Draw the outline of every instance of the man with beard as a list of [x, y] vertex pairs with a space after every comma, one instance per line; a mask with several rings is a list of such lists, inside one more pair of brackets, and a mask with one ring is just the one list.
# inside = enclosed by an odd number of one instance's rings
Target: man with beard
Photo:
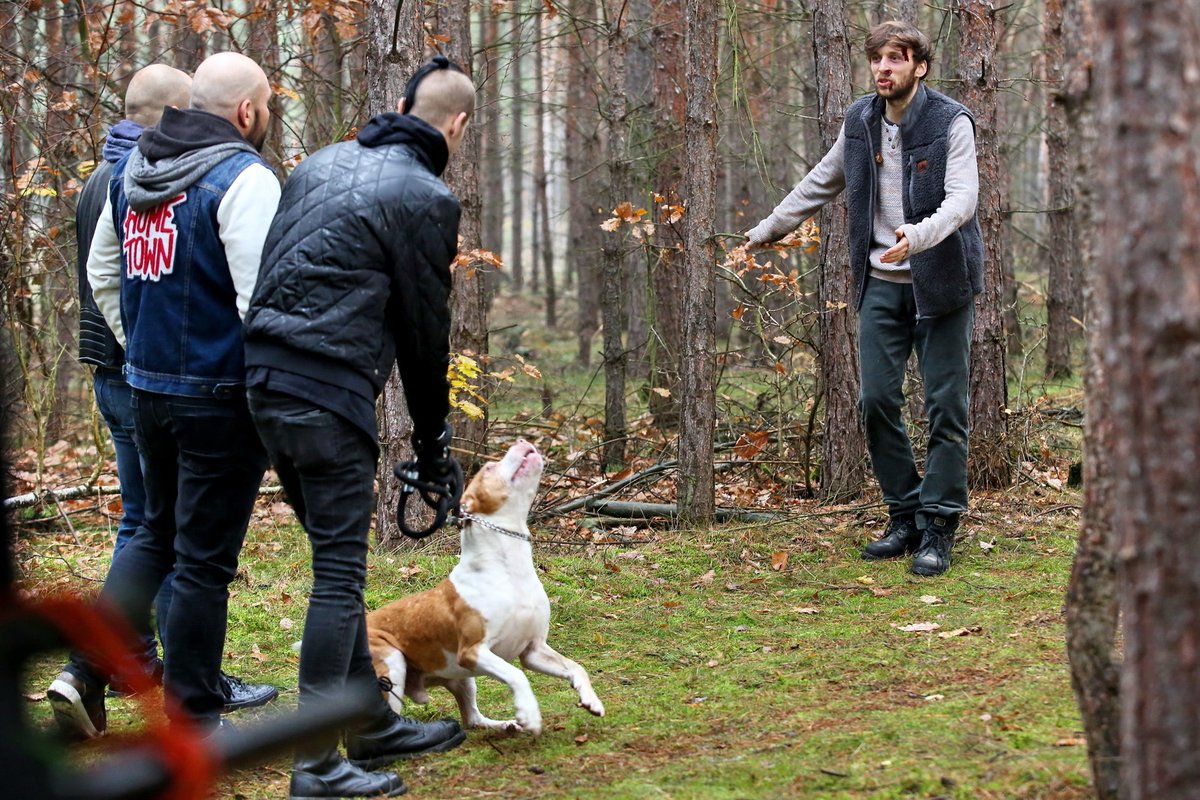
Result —
[[[264, 238], [280, 194], [278, 181], [259, 154], [268, 129], [270, 88], [263, 70], [243, 55], [222, 52], [203, 61], [194, 75], [188, 110], [166, 108], [158, 125], [143, 132], [136, 148], [114, 166], [108, 196], [92, 243], [87, 269], [96, 302], [126, 354], [125, 377], [133, 389], [136, 445], [142, 457], [146, 497], [145, 520], [110, 568], [101, 596], [139, 628], [146, 627], [152, 600], [167, 573], [175, 569], [163, 685], [180, 704], [174, 709], [206, 729], [216, 728], [225, 703], [219, 673], [227, 622], [228, 585], [236, 573], [239, 553], [267, 459], [246, 405], [241, 322], [256, 282]], [[111, 678], [76, 652], [48, 691], [57, 723], [70, 735], [88, 737], [105, 732], [104, 686]]]
[[[876, 92], [850, 105], [838, 138], [828, 153], [775, 209], [746, 235], [752, 248], [779, 240], [845, 189], [849, 220], [850, 260], [859, 315], [860, 407], [874, 471], [890, 514], [884, 537], [866, 546], [862, 557], [871, 560], [914, 554], [910, 570], [919, 575], [941, 575], [949, 566], [955, 531], [967, 503], [968, 378], [974, 295], [982, 291], [983, 243], [975, 212], [979, 191], [972, 115], [963, 105], [923, 85], [932, 57], [929, 39], [909, 23], [890, 21], [871, 28], [865, 44]], [[902, 417], [904, 368], [914, 349], [924, 383], [930, 433], [923, 477], [918, 471]]]

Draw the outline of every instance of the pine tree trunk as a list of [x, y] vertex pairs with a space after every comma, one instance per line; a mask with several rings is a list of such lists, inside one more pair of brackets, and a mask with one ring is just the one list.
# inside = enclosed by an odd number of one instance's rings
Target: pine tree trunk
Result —
[[[602, 465], [605, 470], [624, 467], [627, 429], [625, 398], [627, 355], [624, 341], [626, 274], [626, 227], [608, 234], [603, 240], [602, 251], [603, 290], [601, 294], [605, 383], [605, 414]], [[609, 208], [615, 208], [630, 197], [630, 173], [626, 116], [625, 69], [626, 41], [620, 18], [625, 9], [625, 0], [606, 0], [607, 66], [607, 85], [609, 89], [606, 112], [607, 118], [609, 177]]]
[[[480, 58], [486, 66], [484, 70], [483, 104], [476, 112], [481, 130], [481, 165], [486, 179], [481, 184], [483, 222], [482, 239], [484, 248], [496, 254], [503, 253], [503, 225], [505, 206], [502, 148], [500, 136], [500, 83], [497, 15], [487, 3], [479, 12], [484, 16]], [[495, 282], [489, 287], [494, 290]]]
[[[387, 59], [392, 50], [393, 14], [397, 12], [396, 4], [388, 0], [369, 0], [367, 46], [368, 116], [395, 110], [407, 79], [420, 64], [423, 50], [423, 3], [404, 3], [400, 10], [399, 36], [395, 47], [401, 61], [392, 65]], [[399, 531], [395, 519], [400, 487], [392, 472], [393, 464], [414, 458], [410, 440], [413, 426], [397, 370], [393, 368], [377, 405], [380, 451], [377, 479], [376, 538], [381, 549], [412, 545]], [[432, 517], [414, 517], [413, 524], [427, 523]]]
[[1061, 93], [1072, 133], [1073, 229], [1077, 237], [1079, 276], [1088, 276], [1088, 356], [1083, 378], [1087, 403], [1083, 463], [1084, 491], [1080, 534], [1065, 606], [1068, 656], [1070, 660], [1073, 686], [1083, 718], [1094, 787], [1098, 800], [1117, 800], [1120, 794], [1120, 760], [1119, 664], [1115, 644], [1118, 616], [1113, 518], [1113, 466], [1110, 459], [1113, 419], [1102, 361], [1102, 344], [1097, 337], [1099, 314], [1109, 303], [1100, 301], [1096, 292], [1104, 287], [1095, 278], [1094, 241], [1101, 231], [1096, 216], [1096, 173], [1093, 156], [1097, 148], [1091, 68], [1095, 36], [1090, 0], [1064, 0], [1063, 29], [1068, 67]]
[[[866, 443], [857, 406], [859, 384], [855, 306], [852, 273], [848, 260], [848, 221], [844, 200], [827, 205], [821, 214], [822, 248], [817, 304], [820, 322], [819, 361], [821, 396], [825, 408], [820, 495], [825, 502], [839, 502], [857, 496], [863, 489], [867, 465]], [[814, 5], [812, 39], [817, 70], [818, 118], [823, 152], [833, 145], [840, 131], [844, 112], [852, 101], [852, 60], [845, 0], [825, 0]]]
[[685, 254], [683, 341], [682, 363], [689, 365], [682, 375], [682, 408], [679, 452], [680, 468], [677, 491], [681, 522], [695, 526], [709, 526], [715, 513], [713, 467], [715, 414], [715, 248], [713, 237], [716, 214], [716, 143], [717, 125], [716, 76], [712, 67], [717, 58], [718, 7], [709, 0], [687, 0], [684, 12], [685, 48], [687, 53], [685, 83], [687, 97], [684, 136], [687, 170], [683, 189], [688, 208], [684, 218]]
[[534, 152], [534, 180], [538, 212], [537, 216], [542, 274], [544, 283], [545, 319], [547, 328], [552, 331], [557, 328], [557, 290], [554, 272], [554, 253], [550, 225], [548, 182], [546, 166], [547, 151], [545, 54], [546, 44], [545, 30], [546, 21], [543, 13], [537, 15], [538, 25], [538, 45], [535, 50], [535, 112], [536, 116]]
[[1098, 92], [1098, 146], [1096, 154], [1100, 225], [1095, 266], [1096, 332], [1111, 421], [1105, 457], [1111, 459], [1113, 527], [1125, 649], [1121, 675], [1121, 797], [1126, 800], [1200, 799], [1200, 595], [1200, 562], [1196, 557], [1196, 538], [1200, 525], [1200, 409], [1195, 388], [1200, 384], [1200, 151], [1200, 96], [1195, 85], [1200, 71], [1200, 0], [1167, 3], [1144, 0], [1096, 0], [1095, 82]]
[[975, 115], [980, 186], [978, 213], [985, 244], [984, 292], [975, 299], [976, 313], [972, 344], [971, 369], [969, 483], [975, 489], [1001, 488], [1011, 484], [1012, 474], [1007, 425], [1006, 341], [1002, 315], [1003, 277], [1004, 273], [1003, 214], [1006, 204], [1006, 172], [1003, 166], [999, 125], [1000, 108], [996, 67], [999, 21], [991, 0], [958, 0], [953, 8], [959, 25], [957, 73], [963, 87], [960, 99]]
[[569, 239], [568, 271], [576, 275], [577, 315], [577, 361], [584, 367], [590, 366], [592, 342], [599, 327], [599, 317], [601, 288], [599, 262], [602, 231], [599, 227], [601, 219], [598, 209], [604, 196], [599, 168], [601, 127], [595, 90], [596, 36], [594, 27], [597, 10], [596, 0], [582, 0], [574, 5], [575, 15], [569, 19], [567, 108], [564, 117], [565, 127]]
[[[451, 351], [485, 362], [489, 353], [487, 271], [478, 264], [468, 264], [455, 272], [451, 302]], [[479, 129], [469, 125], [457, 153], [451, 160], [443, 179], [459, 199], [462, 208], [459, 228], [460, 252], [468, 253], [479, 249], [481, 244], [481, 213], [478, 168], [479, 150]], [[448, 0], [438, 10], [438, 31], [449, 38], [444, 53], [470, 75], [474, 67], [471, 34], [469, 0]], [[486, 459], [488, 418], [486, 402], [488, 391], [486, 382], [477, 388], [485, 399], [482, 419], [472, 419], [457, 413], [452, 414], [456, 453], [468, 474]]]
[[524, 267], [524, 127], [523, 112], [525, 104], [522, 82], [522, 16], [518, 2], [514, 2], [511, 11], [509, 80], [511, 95], [509, 102], [510, 111], [511, 139], [509, 155], [510, 205], [509, 223], [510, 227], [510, 252], [508, 264], [513, 282], [513, 291], [518, 294], [523, 291], [525, 282]]
[[1047, 92], [1046, 124], [1049, 215], [1049, 233], [1047, 311], [1047, 331], [1044, 374], [1047, 379], [1062, 379], [1072, 375], [1071, 344], [1076, 328], [1071, 318], [1072, 289], [1078, 252], [1074, 224], [1072, 177], [1070, 167], [1071, 143], [1064, 90], [1063, 0], [1045, 0], [1044, 45]]

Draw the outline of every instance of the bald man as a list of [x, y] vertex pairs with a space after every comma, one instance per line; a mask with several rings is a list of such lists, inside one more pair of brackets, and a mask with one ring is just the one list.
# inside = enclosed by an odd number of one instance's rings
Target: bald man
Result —
[[[86, 271], [95, 299], [115, 337], [125, 348], [125, 377], [133, 389], [136, 443], [142, 459], [146, 496], [145, 519], [111, 567], [101, 597], [122, 611], [136, 627], [147, 625], [152, 598], [168, 572], [175, 569], [165, 652], [164, 686], [180, 703], [171, 713], [182, 714], [208, 730], [217, 727], [225, 704], [219, 669], [226, 633], [228, 590], [267, 459], [246, 406], [241, 321], [257, 278], [263, 241], [281, 191], [277, 179], [259, 155], [268, 125], [270, 88], [264, 72], [251, 60], [238, 54], [222, 52], [204, 61], [194, 74], [189, 109], [165, 108], [158, 125], [145, 131], [128, 155], [114, 166], [107, 199], [90, 250]], [[59, 726], [75, 736], [97, 736], [105, 729], [104, 688], [111, 678], [76, 653], [48, 692]]]
[[[337, 696], [348, 686], [375, 686], [375, 676], [367, 643], [363, 596], [378, 450], [375, 402], [393, 366], [398, 365], [414, 427], [414, 443], [423, 479], [454, 491], [455, 464], [449, 453], [448, 396], [450, 266], [457, 252], [460, 203], [439, 177], [461, 142], [474, 109], [475, 89], [469, 77], [440, 56], [420, 69], [409, 82], [397, 113], [384, 113], [367, 122], [355, 140], [327, 146], [300, 164], [289, 178], [264, 247], [262, 273], [244, 324], [249, 400], [256, 425], [287, 494], [312, 543], [313, 586], [304, 632], [299, 671], [300, 704]], [[355, 797], [400, 794], [405, 786], [393, 772], [370, 772], [404, 756], [451, 749], [466, 737], [453, 719], [426, 724], [394, 714], [376, 691], [378, 702], [372, 723], [346, 735], [346, 758], [341, 757], [334, 737], [297, 752], [290, 786], [292, 797]]]

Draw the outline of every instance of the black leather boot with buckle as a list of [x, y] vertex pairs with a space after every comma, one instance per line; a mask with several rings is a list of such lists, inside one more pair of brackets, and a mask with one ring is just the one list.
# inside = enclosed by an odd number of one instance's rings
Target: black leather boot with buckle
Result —
[[957, 517], [930, 516], [910, 568], [914, 574], [925, 576], [935, 576], [943, 574], [949, 567], [951, 562], [951, 552], [954, 542], [957, 525]]
[[891, 517], [883, 536], [878, 540], [867, 545], [862, 554], [862, 558], [869, 560], [889, 559], [909, 554], [916, 550], [921, 539], [921, 535], [917, 528], [914, 514], [900, 514]]

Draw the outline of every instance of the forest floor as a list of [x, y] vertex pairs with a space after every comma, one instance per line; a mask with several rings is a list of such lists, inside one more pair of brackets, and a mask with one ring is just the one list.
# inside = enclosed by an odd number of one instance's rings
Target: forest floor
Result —
[[[1089, 796], [1085, 750], [1064, 652], [1062, 607], [1078, 521], [1074, 493], [1028, 489], [976, 497], [947, 576], [933, 580], [912, 576], [901, 562], [863, 562], [858, 548], [885, 520], [879, 507], [826, 507], [787, 523], [694, 530], [638, 530], [635, 544], [538, 544], [534, 553], [553, 608], [551, 644], [587, 668], [609, 713], [597, 719], [577, 708], [567, 683], [532, 674], [547, 728], [540, 738], [472, 732], [460, 749], [398, 765], [413, 798], [1081, 798]], [[291, 647], [301, 634], [309, 577], [304, 533], [269, 501], [263, 501], [252, 526], [232, 594], [225, 666], [233, 674], [282, 687], [275, 706], [234, 716], [242, 724], [295, 704], [297, 658]], [[96, 584], [106, 569], [112, 532], [79, 527], [75, 537], [64, 531], [21, 537], [19, 551], [26, 589], [35, 594]], [[444, 539], [430, 551], [372, 554], [368, 596], [371, 607], [438, 582], [454, 564], [453, 546]], [[286, 797], [288, 761], [280, 760], [221, 779], [216, 796], [251, 800]], [[53, 656], [34, 663], [28, 678], [29, 712], [38, 728], [51, 725], [44, 690], [62, 662]], [[140, 728], [133, 701], [109, 700], [111, 737], [81, 749], [89, 761]], [[480, 679], [480, 706], [491, 717], [506, 717], [512, 701], [502, 684]], [[434, 689], [430, 706], [409, 708], [422, 720], [457, 715], [449, 693]]]
[[[886, 510], [869, 496], [855, 505], [824, 505], [806, 496], [806, 387], [778, 369], [722, 364], [718, 504], [781, 512], [770, 524], [729, 524], [699, 530], [554, 512], [554, 507], [606, 485], [596, 462], [603, 404], [603, 374], [575, 364], [568, 336], [553, 341], [538, 330], [536, 309], [514, 306], [493, 329], [493, 349], [523, 356], [490, 365], [500, 387], [491, 404], [492, 440], [497, 456], [518, 434], [535, 442], [549, 458], [534, 522], [535, 557], [552, 604], [552, 645], [587, 668], [608, 715], [598, 719], [579, 709], [566, 682], [531, 674], [546, 726], [541, 738], [475, 732], [456, 750], [397, 765], [414, 798], [565, 798], [626, 800], [756, 798], [1082, 798], [1090, 796], [1086, 752], [1065, 654], [1062, 610], [1079, 521], [1079, 492], [1066, 487], [1070, 463], [1078, 460], [1078, 389], [1037, 385], [1035, 362], [1024, 360], [1009, 391], [1017, 478], [1010, 490], [973, 494], [949, 574], [932, 580], [912, 576], [903, 562], [864, 562], [858, 552], [886, 523]], [[298, 657], [291, 648], [302, 632], [310, 578], [307, 543], [287, 504], [267, 494], [256, 508], [232, 594], [224, 667], [233, 674], [282, 688], [275, 705], [233, 715], [239, 725], [295, 706]], [[27, 510], [17, 514], [17, 556], [25, 591], [33, 597], [98, 589], [108, 565], [119, 504], [92, 498]], [[418, 549], [372, 551], [367, 596], [370, 607], [438, 583], [455, 564], [457, 540], [443, 533]], [[13, 490], [116, 482], [102, 443], [63, 442], [41, 454], [16, 457]], [[632, 387], [630, 469], [607, 480], [650, 470], [670, 451], [670, 440], [644, 411], [648, 395]], [[287, 797], [289, 761], [280, 759], [221, 778], [215, 796], [251, 800]], [[111, 736], [79, 748], [57, 750], [64, 762], [100, 759], [142, 728], [132, 700], [109, 700]], [[63, 661], [57, 653], [32, 663], [26, 679], [27, 710], [36, 728], [51, 728], [45, 690]], [[672, 477], [657, 474], [624, 490], [616, 499], [670, 502]], [[511, 698], [504, 685], [480, 678], [480, 707], [489, 717], [510, 717]], [[408, 706], [422, 720], [458, 715], [450, 694], [435, 688], [430, 706]], [[787, 370], [804, 375], [806, 361], [788, 361]]]

